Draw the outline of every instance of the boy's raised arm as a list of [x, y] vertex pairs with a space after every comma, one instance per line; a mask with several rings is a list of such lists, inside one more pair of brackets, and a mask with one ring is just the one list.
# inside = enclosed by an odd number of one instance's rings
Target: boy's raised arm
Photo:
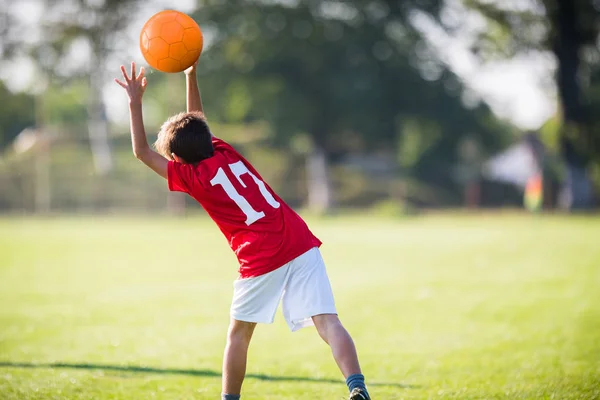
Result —
[[[204, 116], [203, 106], [199, 89], [197, 80], [196, 71], [197, 62], [192, 65], [192, 66], [185, 70], [186, 80], [186, 92], [187, 108], [187, 112], [192, 112], [196, 111], [201, 112]], [[214, 136], [211, 131], [211, 135]]]
[[198, 111], [203, 113], [203, 106], [199, 89], [197, 81], [196, 70], [197, 62], [192, 65], [192, 66], [185, 70], [186, 80], [186, 92], [187, 112], [191, 112]]
[[147, 85], [147, 80], [144, 76], [144, 67], [141, 68], [139, 75], [136, 75], [135, 63], [131, 63], [131, 77], [128, 76], [124, 66], [120, 66], [124, 78], [124, 82], [115, 79], [116, 83], [125, 89], [129, 97], [130, 125], [133, 152], [136, 157], [162, 177], [167, 178], [168, 160], [159, 154], [152, 150], [148, 144], [143, 120], [142, 105], [142, 98]]

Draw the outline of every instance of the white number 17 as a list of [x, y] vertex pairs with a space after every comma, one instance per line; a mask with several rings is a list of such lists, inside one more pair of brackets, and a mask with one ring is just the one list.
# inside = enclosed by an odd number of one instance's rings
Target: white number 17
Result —
[[[247, 218], [245, 222], [248, 226], [257, 221], [265, 216], [264, 211], [256, 211], [250, 204], [235, 188], [230, 180], [224, 172], [223, 168], [219, 168], [216, 174], [210, 182], [212, 186], [221, 185], [224, 190], [230, 199], [234, 201]], [[280, 204], [267, 189], [265, 183], [259, 179], [244, 165], [241, 160], [228, 166], [243, 188], [247, 187], [240, 177], [245, 174], [250, 175], [258, 187], [260, 192], [267, 202], [274, 208], [279, 208]]]

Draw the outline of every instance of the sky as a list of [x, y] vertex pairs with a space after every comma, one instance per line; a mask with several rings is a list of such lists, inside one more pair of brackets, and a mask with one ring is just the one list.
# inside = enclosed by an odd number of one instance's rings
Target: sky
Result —
[[[539, 128], [544, 122], [555, 114], [557, 108], [556, 91], [552, 81], [555, 65], [554, 59], [550, 54], [540, 53], [532, 53], [501, 62], [481, 63], [468, 49], [478, 31], [485, 28], [485, 21], [476, 15], [467, 13], [462, 5], [461, 0], [447, 0], [446, 18], [460, 18], [459, 28], [450, 35], [425, 15], [416, 13], [412, 21], [427, 37], [428, 45], [439, 59], [448, 65], [463, 81], [468, 89], [465, 95], [465, 102], [470, 103], [482, 100], [488, 103], [497, 116], [510, 122], [524, 130]], [[30, 62], [22, 59], [12, 63], [3, 62], [0, 68], [0, 78], [4, 79], [11, 89], [18, 90], [31, 86], [36, 67]], [[147, 18], [164, 8], [173, 6], [173, 1], [163, 0], [147, 0], [145, 8], [141, 9], [126, 38], [131, 41], [132, 59], [141, 61], [141, 55], [138, 49], [137, 32]], [[127, 117], [126, 99], [120, 92], [120, 88], [108, 80], [104, 92], [104, 97], [107, 104], [109, 118], [122, 123]], [[15, 17], [34, 27], [41, 17], [40, 10], [35, 6], [35, 0], [22, 0], [18, 2], [11, 2], [10, 9]], [[195, 0], [177, 0], [177, 9], [184, 12], [192, 10]], [[36, 31], [33, 27], [29, 33], [35, 41]], [[529, 0], [518, 0], [516, 4], [522, 6]], [[86, 54], [83, 48], [80, 54]]]

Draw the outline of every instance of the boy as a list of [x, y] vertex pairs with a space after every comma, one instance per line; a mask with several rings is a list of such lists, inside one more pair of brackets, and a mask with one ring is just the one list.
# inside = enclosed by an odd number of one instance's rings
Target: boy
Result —
[[121, 65], [124, 81], [115, 80], [128, 94], [129, 100], [131, 139], [134, 155], [158, 174], [167, 179], [170, 191], [184, 191], [199, 202], [223, 232], [240, 263], [239, 278], [235, 281], [230, 323], [223, 363], [222, 400], [239, 400], [246, 369], [247, 351], [256, 323], [272, 323], [278, 304], [281, 299], [284, 316], [291, 330], [295, 331], [305, 326], [314, 325], [322, 339], [330, 346], [335, 360], [346, 380], [350, 393], [350, 400], [370, 400], [360, 368], [354, 343], [338, 318], [330, 285], [319, 249], [321, 242], [312, 234], [303, 220], [265, 184], [256, 169], [228, 144], [212, 135], [204, 119], [202, 103], [197, 83], [195, 64], [186, 71], [187, 113], [179, 114], [169, 119], [162, 127], [155, 145], [157, 153], [148, 146], [142, 115], [142, 97], [147, 85], [143, 67], [136, 76], [136, 66], [131, 63], [131, 77]]

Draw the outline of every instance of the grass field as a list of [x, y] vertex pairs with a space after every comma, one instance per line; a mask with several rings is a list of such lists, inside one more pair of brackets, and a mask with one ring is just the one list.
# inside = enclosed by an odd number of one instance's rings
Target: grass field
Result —
[[[312, 230], [324, 241], [323, 251], [342, 320], [354, 337], [373, 399], [600, 399], [600, 219], [587, 217], [539, 217], [511, 215], [483, 216], [428, 216], [394, 221], [361, 217], [340, 217], [311, 221]], [[180, 219], [157, 218], [73, 217], [50, 219], [0, 218], [0, 399], [219, 399], [220, 369], [236, 263], [233, 255], [212, 222], [199, 217]], [[274, 325], [258, 326], [251, 348], [243, 399], [344, 399], [347, 392], [329, 352], [312, 328], [291, 334], [279, 313]]]

